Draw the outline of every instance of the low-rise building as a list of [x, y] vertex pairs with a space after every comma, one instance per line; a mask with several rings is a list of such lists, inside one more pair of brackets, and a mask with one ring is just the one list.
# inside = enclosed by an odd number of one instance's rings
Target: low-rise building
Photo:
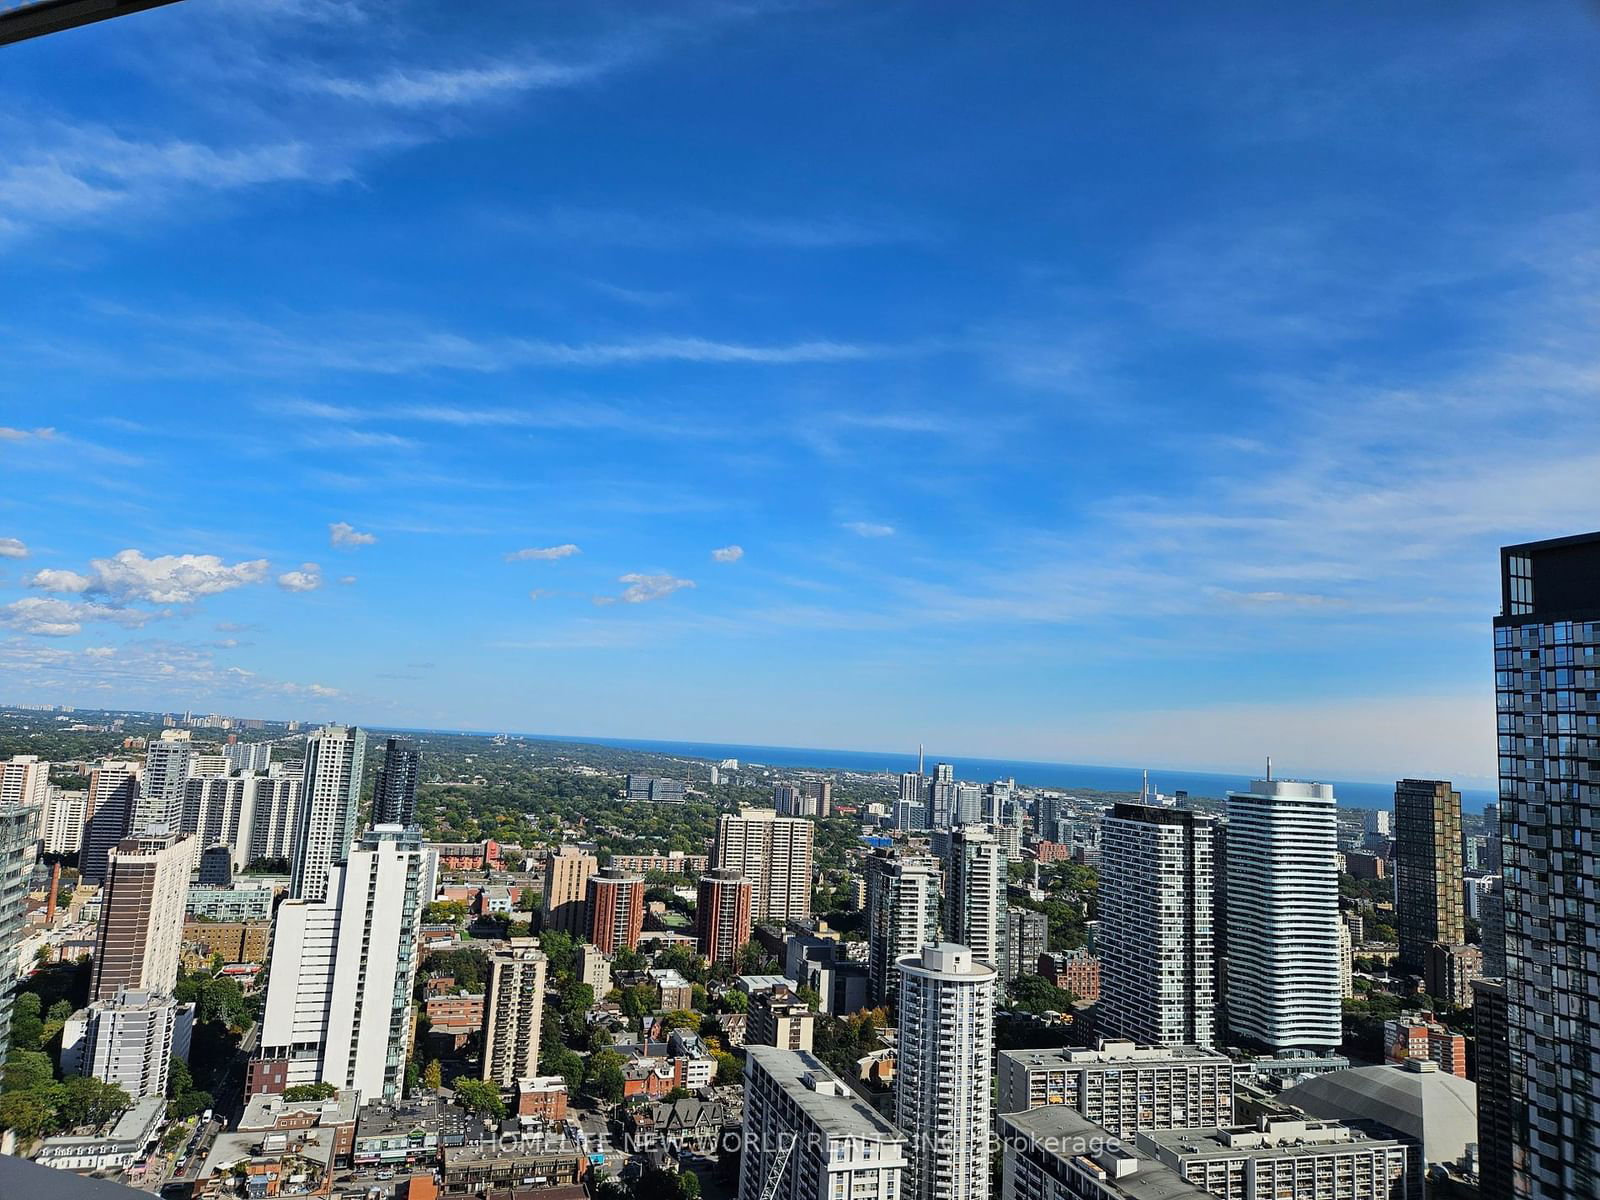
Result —
[[517, 1081], [516, 1090], [516, 1115], [523, 1119], [535, 1119], [547, 1122], [560, 1122], [566, 1118], [568, 1107], [568, 1088], [564, 1077], [556, 1076], [538, 1076]]
[[363, 1106], [358, 1114], [352, 1147], [352, 1163], [356, 1168], [408, 1166], [437, 1163], [440, 1152], [443, 1122], [440, 1102], [432, 1098], [392, 1104], [374, 1103]]
[[611, 858], [611, 865], [622, 870], [634, 872], [658, 871], [671, 875], [692, 878], [708, 870], [709, 856], [702, 854], [689, 854], [675, 850], [664, 853], [648, 854], [614, 854]]
[[1463, 1079], [1467, 1078], [1466, 1061], [1466, 1037], [1436, 1022], [1432, 1013], [1420, 1013], [1384, 1021], [1383, 1045], [1387, 1056], [1393, 1061], [1420, 1060], [1435, 1062], [1440, 1070]]
[[325, 1100], [286, 1102], [279, 1096], [256, 1096], [247, 1106], [236, 1130], [218, 1134], [196, 1179], [199, 1196], [236, 1196], [238, 1181], [242, 1177], [247, 1197], [270, 1196], [288, 1193], [324, 1194], [331, 1184], [334, 1169], [350, 1165], [359, 1096], [352, 1089]]
[[136, 1102], [116, 1117], [100, 1132], [89, 1135], [50, 1137], [40, 1143], [33, 1156], [36, 1163], [56, 1169], [80, 1172], [124, 1171], [153, 1146], [160, 1131], [165, 1112], [165, 1098], [154, 1095]]
[[618, 1051], [630, 1057], [623, 1067], [624, 1096], [660, 1098], [677, 1087], [695, 1091], [710, 1085], [716, 1074], [716, 1063], [704, 1041], [691, 1031], [674, 1029], [666, 1042], [646, 1042], [614, 1046]]
[[191, 885], [187, 891], [186, 910], [188, 917], [226, 923], [249, 923], [270, 922], [277, 888], [273, 883], [255, 879], [239, 881], [228, 887], [201, 885]]
[[447, 1026], [458, 1026], [474, 1030], [482, 1027], [485, 1010], [485, 995], [481, 993], [458, 992], [429, 996], [424, 1002], [425, 1015], [434, 1027]]
[[658, 1005], [662, 1011], [692, 1010], [694, 1006], [693, 1001], [693, 983], [674, 968], [655, 968], [648, 971], [649, 980], [657, 989], [659, 997]]
[[1052, 1105], [1025, 1112], [1002, 1115], [998, 1120], [1002, 1147], [1002, 1181], [1000, 1200], [1207, 1200], [1210, 1195], [1136, 1147], [1121, 1141], [1065, 1105]]
[[[1321, 1075], [1279, 1093], [1278, 1100], [1314, 1117], [1341, 1121], [1372, 1120], [1408, 1139], [1422, 1152], [1413, 1166], [1412, 1196], [1422, 1196], [1424, 1171], [1437, 1166], [1479, 1165], [1476, 1150], [1486, 1139], [1481, 1136], [1478, 1119], [1478, 1085], [1442, 1071], [1429, 1059], [1413, 1059], [1400, 1064], [1367, 1067]], [[1500, 1193], [1485, 1189], [1485, 1200]]]
[[270, 947], [271, 921], [223, 922], [189, 920], [185, 922], [183, 932], [185, 966], [194, 969], [205, 965], [217, 954], [227, 963], [251, 962], [264, 963]]
[[1135, 1141], [1138, 1149], [1198, 1187], [1223, 1200], [1275, 1200], [1282, 1196], [1298, 1200], [1409, 1200], [1408, 1147], [1403, 1140], [1368, 1128], [1334, 1121], [1263, 1119], [1253, 1126], [1172, 1130], [1137, 1134]]
[[715, 1152], [721, 1143], [723, 1132], [730, 1124], [734, 1115], [726, 1101], [681, 1098], [674, 1101], [645, 1104], [630, 1108], [624, 1118], [625, 1146], [629, 1153], [643, 1153], [662, 1148], [685, 1149], [701, 1152]]
[[440, 870], [482, 870], [486, 868], [503, 869], [504, 865], [500, 847], [493, 839], [482, 842], [465, 843], [428, 842], [423, 847], [436, 853]]
[[817, 1013], [788, 986], [781, 985], [753, 993], [748, 1010], [744, 1039], [746, 1044], [767, 1045], [789, 1050], [812, 1050]]
[[1102, 1041], [1096, 1049], [1056, 1048], [1000, 1051], [997, 1057], [998, 1112], [1013, 1113], [1053, 1104], [1065, 1104], [1118, 1137], [1129, 1138], [1139, 1131], [1233, 1124], [1234, 1115], [1234, 1066], [1230, 1059], [1215, 1051], [1192, 1046], [1171, 1047], [1141, 1046], [1129, 1041]]
[[1100, 973], [1098, 957], [1086, 950], [1043, 953], [1038, 958], [1038, 974], [1054, 985], [1070, 992], [1079, 1002], [1092, 1003], [1098, 1001], [1100, 993]]
[[507, 1134], [494, 1141], [446, 1147], [443, 1153], [442, 1190], [445, 1194], [468, 1193], [476, 1194], [504, 1188], [545, 1188], [582, 1183], [588, 1167], [588, 1155], [577, 1143], [560, 1131], [547, 1129], [537, 1133]]

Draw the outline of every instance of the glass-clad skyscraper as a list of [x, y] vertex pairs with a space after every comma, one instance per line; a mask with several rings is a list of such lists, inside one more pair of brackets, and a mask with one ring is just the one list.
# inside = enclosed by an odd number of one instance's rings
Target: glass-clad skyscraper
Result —
[[1514, 1197], [1542, 1198], [1600, 1196], [1600, 888], [1600, 676], [1600, 532], [1508, 547], [1501, 551], [1502, 613], [1494, 622], [1499, 791], [1503, 858], [1507, 1021], [1511, 1086], [1509, 1099]]

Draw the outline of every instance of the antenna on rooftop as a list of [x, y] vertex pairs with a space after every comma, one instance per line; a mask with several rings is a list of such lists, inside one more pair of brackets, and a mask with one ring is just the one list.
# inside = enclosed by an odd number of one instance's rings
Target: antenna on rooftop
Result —
[[924, 747], [922, 743], [919, 743], [918, 752], [918, 774], [921, 775], [924, 773]]
[[1268, 755], [1266, 761], [1266, 781], [1271, 782], [1273, 777], [1272, 772], [1272, 759], [1270, 755]]

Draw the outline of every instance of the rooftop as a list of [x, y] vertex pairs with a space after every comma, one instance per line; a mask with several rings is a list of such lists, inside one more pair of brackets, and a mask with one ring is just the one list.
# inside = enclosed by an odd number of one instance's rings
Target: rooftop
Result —
[[1360, 1124], [1310, 1119], [1272, 1119], [1263, 1119], [1255, 1125], [1153, 1131], [1137, 1134], [1137, 1141], [1141, 1149], [1150, 1149], [1166, 1158], [1231, 1158], [1267, 1152], [1274, 1157], [1326, 1154], [1330, 1147], [1360, 1148], [1364, 1146], [1400, 1144], [1397, 1139], [1376, 1136], [1375, 1131]]
[[1049, 1068], [1070, 1065], [1090, 1065], [1098, 1063], [1156, 1062], [1200, 1062], [1226, 1065], [1232, 1061], [1218, 1051], [1192, 1045], [1172, 1046], [1157, 1046], [1139, 1045], [1133, 1042], [1102, 1040], [1097, 1048], [1063, 1047], [1010, 1050], [1000, 1051], [1001, 1057], [1030, 1068]]
[[1122, 1142], [1066, 1105], [1052, 1105], [1002, 1117], [1002, 1136], [1009, 1145], [1019, 1136], [1043, 1152], [1090, 1175], [1118, 1200], [1204, 1200], [1211, 1194], [1186, 1181], [1174, 1171], [1132, 1146]]
[[750, 1065], [759, 1067], [776, 1082], [816, 1126], [827, 1135], [881, 1141], [904, 1142], [904, 1135], [837, 1078], [815, 1055], [805, 1051], [792, 1051], [766, 1046], [748, 1046], [747, 1057]]
[[1446, 1072], [1408, 1069], [1402, 1064], [1365, 1067], [1325, 1074], [1283, 1091], [1280, 1099], [1318, 1117], [1340, 1119], [1369, 1118], [1421, 1142], [1428, 1163], [1451, 1163], [1461, 1158], [1467, 1144], [1477, 1141], [1477, 1085]]
[[281, 1095], [259, 1094], [250, 1099], [236, 1127], [243, 1132], [274, 1129], [279, 1118], [285, 1114], [317, 1113], [319, 1124], [337, 1124], [355, 1122], [359, 1105], [359, 1093], [354, 1089], [344, 1089], [334, 1097], [324, 1100], [286, 1102]]

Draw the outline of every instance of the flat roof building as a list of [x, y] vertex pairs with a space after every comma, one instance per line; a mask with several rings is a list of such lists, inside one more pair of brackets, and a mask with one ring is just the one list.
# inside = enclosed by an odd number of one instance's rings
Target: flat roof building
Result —
[[1102, 1041], [1097, 1049], [1058, 1048], [1001, 1051], [997, 1058], [1000, 1113], [1013, 1113], [1053, 1104], [1065, 1104], [1113, 1134], [1127, 1138], [1140, 1131], [1231, 1124], [1234, 1118], [1234, 1068], [1231, 1060], [1218, 1052], [1193, 1046], [1140, 1046], [1128, 1041]]

